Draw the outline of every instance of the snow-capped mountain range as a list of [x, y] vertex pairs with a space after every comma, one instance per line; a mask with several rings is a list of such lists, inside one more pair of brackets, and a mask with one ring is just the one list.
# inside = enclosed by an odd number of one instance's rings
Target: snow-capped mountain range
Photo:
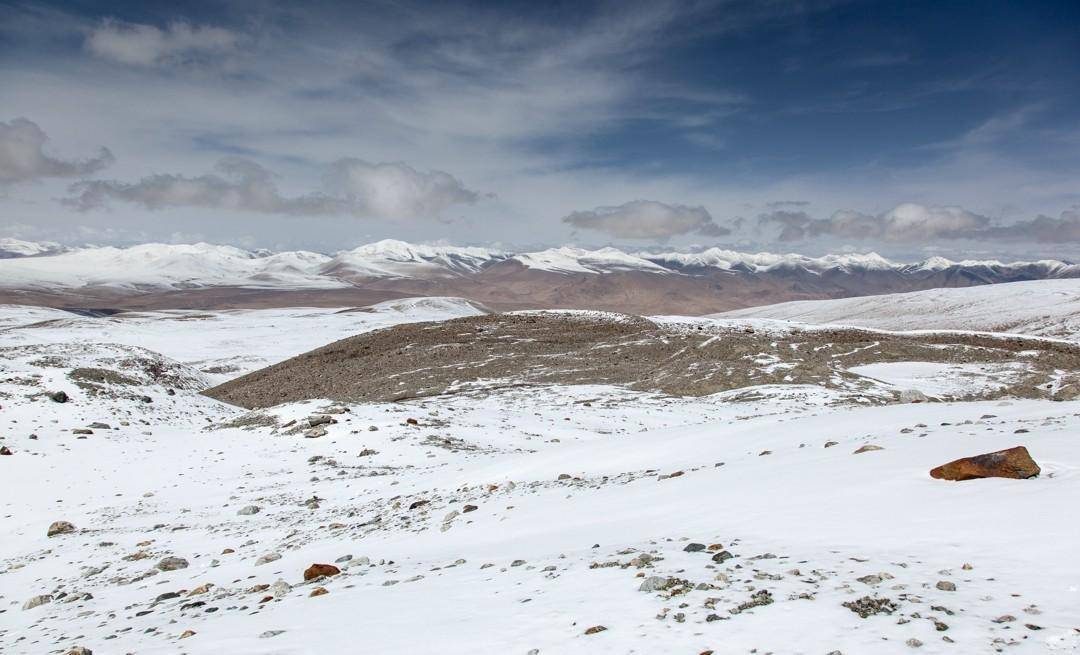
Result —
[[970, 261], [953, 262], [937, 256], [917, 263], [896, 263], [874, 253], [833, 255], [814, 258], [795, 254], [745, 253], [714, 248], [698, 252], [627, 252], [611, 247], [592, 250], [568, 246], [533, 252], [509, 252], [488, 248], [414, 244], [388, 239], [330, 255], [304, 251], [254, 252], [231, 246], [205, 244], [144, 244], [125, 248], [97, 247], [72, 248], [9, 239], [0, 241], [0, 290], [38, 293], [107, 292], [114, 295], [229, 288], [271, 291], [342, 291], [366, 289], [393, 295], [457, 295], [506, 307], [555, 306], [661, 311], [674, 302], [683, 313], [702, 313], [796, 299], [847, 297], [880, 293], [1040, 279], [1080, 278], [1080, 265], [1053, 260], [1028, 262]]

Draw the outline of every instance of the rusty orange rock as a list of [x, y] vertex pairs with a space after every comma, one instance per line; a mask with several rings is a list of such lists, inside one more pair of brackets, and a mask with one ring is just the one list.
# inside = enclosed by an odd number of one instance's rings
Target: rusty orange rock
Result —
[[1025, 479], [1037, 476], [1041, 470], [1023, 445], [1008, 449], [959, 459], [937, 467], [929, 471], [932, 478], [956, 481], [962, 481], [993, 477]]
[[312, 564], [304, 573], [304, 580], [307, 581], [320, 577], [327, 577], [337, 575], [340, 573], [340, 569], [334, 565], [328, 564]]

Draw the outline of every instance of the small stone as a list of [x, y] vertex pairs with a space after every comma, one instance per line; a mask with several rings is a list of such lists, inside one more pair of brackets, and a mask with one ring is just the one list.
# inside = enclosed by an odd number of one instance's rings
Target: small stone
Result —
[[156, 568], [162, 571], [172, 571], [186, 568], [190, 565], [187, 560], [183, 558], [174, 556], [170, 556], [162, 559], [157, 563]]
[[281, 559], [281, 555], [275, 552], [271, 552], [259, 557], [255, 562], [256, 566], [265, 564]]
[[860, 454], [873, 451], [878, 451], [885, 449], [883, 447], [871, 444], [867, 444], [857, 449], [853, 454]]
[[261, 510], [260, 506], [250, 505], [240, 509], [237, 513], [237, 515], [245, 516], [258, 514]]
[[836, 441], [827, 441], [824, 445], [825, 448], [829, 448], [840, 444]]
[[725, 550], [721, 550], [713, 555], [711, 559], [717, 563], [722, 563], [734, 557], [729, 551]]
[[68, 402], [69, 398], [65, 391], [58, 391], [48, 394], [51, 401], [58, 403], [64, 403]]
[[953, 582], [947, 581], [938, 581], [935, 586], [938, 590], [951, 592], [957, 590], [956, 586]]
[[661, 591], [667, 588], [671, 585], [671, 578], [660, 576], [651, 576], [646, 578], [639, 587], [639, 591], [646, 592], [650, 592]]
[[29, 610], [45, 604], [49, 603], [53, 600], [53, 596], [49, 594], [35, 596], [26, 601], [22, 607], [23, 610]]
[[47, 530], [47, 537], [52, 537], [57, 535], [70, 533], [76, 530], [75, 526], [71, 523], [67, 521], [56, 521], [49, 526]]
[[475, 505], [470, 505], [468, 504], [463, 507], [462, 512], [464, 513], [468, 513], [474, 511], [475, 511], [479, 508]]
[[327, 430], [321, 427], [317, 427], [307, 430], [304, 434], [305, 438], [317, 438], [322, 437], [328, 434]]
[[607, 630], [606, 626], [600, 625], [596, 625], [598, 626], [593, 626], [586, 629], [584, 633], [586, 635], [590, 635], [599, 633]]
[[278, 579], [269, 587], [274, 597], [281, 598], [291, 592], [292, 586], [282, 579]]
[[13, 455], [13, 453], [7, 446], [3, 446], [1, 447], [0, 448], [0, 456], [9, 456]]
[[180, 634], [179, 638], [182, 639], [188, 638], [195, 635], [197, 633], [194, 631], [189, 629], [184, 631], [184, 632]]
[[340, 569], [332, 564], [320, 564], [316, 563], [307, 568], [304, 572], [303, 577], [306, 582], [316, 578], [334, 576], [340, 574]]
[[259, 638], [270, 638], [275, 637], [285, 632], [285, 630], [269, 630], [263, 632], [259, 634]]
[[65, 655], [93, 655], [92, 651], [88, 648], [81, 646], [76, 646], [65, 653]]
[[317, 587], [310, 592], [309, 597], [315, 597], [328, 594], [330, 592], [324, 587]]
[[692, 542], [692, 543], [687, 544], [682, 551], [691, 553], [694, 552], [698, 552], [706, 550], [706, 545], [701, 543]]
[[923, 642], [918, 639], [914, 638], [910, 638], [904, 643], [908, 646], [912, 648], [918, 648], [923, 646]]

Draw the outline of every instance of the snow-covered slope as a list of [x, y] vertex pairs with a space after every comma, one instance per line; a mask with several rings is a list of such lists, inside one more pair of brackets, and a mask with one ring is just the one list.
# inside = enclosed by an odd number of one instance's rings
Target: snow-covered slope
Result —
[[[730, 393], [698, 399], [657, 395], [601, 385], [515, 388], [390, 403], [342, 405], [316, 400], [249, 413], [193, 393], [200, 359], [244, 356], [252, 348], [291, 350], [301, 338], [334, 339], [347, 322], [408, 315], [408, 303], [387, 312], [173, 312], [139, 315], [131, 325], [96, 318], [101, 339], [152, 344], [171, 353], [167, 358], [130, 345], [81, 343], [94, 333], [81, 318], [0, 332], [2, 411], [0, 485], [7, 497], [0, 551], [0, 653], [64, 653], [78, 645], [99, 653], [255, 655], [347, 652], [477, 654], [773, 653], [944, 654], [1005, 652], [1020, 655], [1077, 652], [1080, 523], [1071, 520], [1080, 501], [1079, 402], [1035, 400], [835, 406], [835, 393], [809, 384], [754, 388], [752, 403]], [[1038, 478], [948, 482], [929, 478], [928, 470], [951, 459], [1025, 444], [1042, 469]], [[942, 370], [878, 368], [873, 375], [922, 384]], [[53, 521], [69, 521], [70, 529], [46, 536]], [[325, 564], [326, 578], [304, 575], [315, 563]], [[70, 395], [62, 404], [47, 397], [55, 389]], [[355, 332], [380, 325], [351, 323]]]
[[321, 267], [323, 272], [339, 277], [370, 278], [412, 278], [445, 277], [476, 273], [489, 265], [506, 257], [502, 252], [485, 248], [418, 245], [396, 240], [384, 240], [339, 253]]
[[0, 259], [26, 257], [36, 256], [48, 254], [56, 254], [67, 250], [62, 245], [52, 242], [34, 242], [11, 238], [0, 238]]
[[590, 250], [568, 246], [529, 253], [518, 254], [511, 258], [527, 268], [556, 273], [576, 273], [599, 274], [620, 271], [641, 271], [651, 273], [665, 274], [672, 273], [669, 269], [638, 256], [629, 254], [617, 249], [608, 247], [596, 250]]
[[187, 288], [208, 286], [284, 287], [289, 288], [332, 288], [344, 286], [341, 281], [319, 275], [318, 270], [331, 258], [316, 253], [290, 252], [261, 257], [239, 248], [200, 243], [191, 245], [146, 244], [125, 248], [108, 247], [79, 249], [54, 255], [0, 260], [0, 285], [9, 288], [38, 289], [101, 286], [132, 289], [141, 288]]
[[750, 317], [780, 319], [810, 323], [827, 323], [899, 330], [940, 329], [956, 329], [1009, 332], [1061, 338], [1080, 341], [1080, 279], [1061, 279], [1033, 281], [960, 288], [938, 289], [907, 293], [828, 300], [790, 302], [721, 313], [718, 317]]

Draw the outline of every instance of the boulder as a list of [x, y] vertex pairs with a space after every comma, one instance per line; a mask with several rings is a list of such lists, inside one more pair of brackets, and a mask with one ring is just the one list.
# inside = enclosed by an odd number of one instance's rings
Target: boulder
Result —
[[929, 472], [932, 478], [954, 481], [963, 481], [983, 478], [996, 477], [1019, 479], [1025, 479], [1037, 476], [1041, 470], [1023, 445], [1008, 449], [959, 459], [934, 468]]
[[304, 580], [307, 581], [320, 577], [327, 577], [340, 574], [340, 569], [332, 564], [319, 564], [317, 563], [312, 565], [304, 571]]
[[916, 389], [904, 389], [899, 394], [899, 401], [902, 403], [920, 403], [928, 401], [928, 397], [922, 392]]

